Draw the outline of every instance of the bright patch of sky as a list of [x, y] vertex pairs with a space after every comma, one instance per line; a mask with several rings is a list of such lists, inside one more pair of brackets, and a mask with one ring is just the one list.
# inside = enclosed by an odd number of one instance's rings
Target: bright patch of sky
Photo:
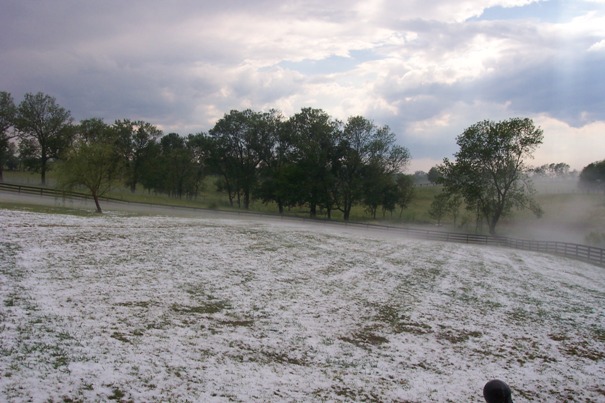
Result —
[[507, 7], [498, 5], [493, 7], [486, 8], [480, 16], [469, 19], [469, 21], [479, 21], [483, 20], [487, 21], [500, 20], [520, 20], [524, 19], [537, 20], [545, 22], [560, 23], [568, 22], [574, 18], [582, 15], [591, 10], [594, 5], [590, 3], [571, 0], [539, 0], [523, 6], [513, 6]]
[[290, 61], [286, 60], [279, 63], [278, 66], [305, 74], [315, 75], [322, 74], [329, 74], [340, 73], [352, 70], [362, 63], [368, 61], [377, 60], [382, 57], [376, 55], [372, 50], [351, 50], [348, 57], [333, 55], [320, 60], [315, 60], [307, 59], [300, 61]]

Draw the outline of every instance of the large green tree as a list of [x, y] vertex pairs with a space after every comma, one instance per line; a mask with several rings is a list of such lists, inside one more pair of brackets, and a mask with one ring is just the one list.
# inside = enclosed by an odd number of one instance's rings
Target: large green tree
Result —
[[230, 201], [233, 206], [233, 196], [237, 198], [238, 207], [249, 208], [252, 194], [258, 179], [258, 166], [270, 153], [273, 139], [265, 124], [266, 114], [248, 109], [243, 111], [232, 110], [216, 123], [209, 133], [214, 142], [214, 156], [213, 161], [216, 169], [222, 177], [224, 186], [230, 196]]
[[162, 180], [159, 189], [168, 194], [174, 197], [182, 198], [184, 196], [193, 197], [197, 190], [197, 181], [199, 180], [197, 167], [194, 161], [194, 156], [193, 149], [187, 146], [187, 139], [182, 137], [175, 133], [170, 133], [160, 139], [160, 154], [159, 159], [153, 162], [161, 167]]
[[94, 200], [97, 212], [102, 213], [100, 198], [108, 192], [123, 178], [124, 170], [124, 161], [117, 146], [118, 142], [118, 136], [114, 128], [107, 125], [101, 120], [96, 118], [82, 121], [78, 127], [77, 134], [71, 147], [64, 153], [63, 158], [57, 165], [56, 169], [59, 187], [70, 189], [84, 187], [89, 191]]
[[139, 183], [143, 175], [143, 168], [150, 157], [150, 150], [156, 142], [162, 135], [162, 131], [150, 123], [142, 121], [132, 121], [128, 119], [124, 119], [115, 121], [113, 126], [118, 135], [118, 148], [126, 164], [126, 172], [125, 179], [126, 185], [130, 187], [131, 192], [135, 193], [137, 184]]
[[543, 139], [543, 131], [535, 126], [532, 120], [527, 118], [512, 118], [505, 121], [495, 122], [487, 120], [476, 123], [465, 130], [456, 140], [460, 149], [455, 155], [455, 161], [451, 161], [446, 158], [440, 167], [441, 175], [439, 180], [444, 186], [445, 192], [461, 194], [468, 208], [477, 210], [487, 221], [490, 234], [495, 234], [497, 224], [502, 217], [510, 213], [513, 208], [528, 208], [539, 216], [543, 212], [532, 196], [534, 192], [533, 186], [527, 175], [528, 168], [525, 163], [526, 159], [531, 158]]
[[353, 116], [348, 119], [345, 125], [337, 148], [340, 158], [336, 159], [335, 174], [335, 199], [338, 209], [342, 211], [344, 220], [349, 220], [352, 207], [363, 199], [364, 193], [364, 188], [363, 175], [367, 173], [367, 167], [370, 162], [376, 146], [376, 142], [380, 140], [380, 129], [373, 123], [367, 119], [361, 116]]
[[410, 159], [410, 154], [407, 148], [396, 144], [396, 136], [388, 126], [383, 126], [376, 130], [362, 173], [363, 189], [363, 202], [373, 218], [376, 218], [376, 213], [379, 206], [383, 206], [383, 210], [392, 211], [401, 198], [399, 187], [396, 181], [398, 174], [403, 172]]
[[331, 118], [326, 112], [320, 109], [308, 108], [303, 108], [300, 112], [292, 116], [287, 123], [287, 129], [291, 138], [293, 163], [296, 165], [290, 168], [290, 176], [297, 179], [297, 196], [299, 204], [308, 204], [311, 217], [316, 217], [318, 208], [325, 208], [329, 215], [335, 203], [331, 193], [335, 179], [333, 169], [335, 161], [338, 157], [337, 152], [338, 139], [340, 134], [339, 123]]
[[277, 205], [279, 213], [283, 214], [285, 206], [292, 207], [297, 199], [296, 181], [293, 176], [297, 170], [293, 161], [293, 150], [291, 133], [287, 130], [287, 126], [281, 113], [276, 110], [272, 110], [264, 114], [261, 121], [262, 129], [265, 133], [268, 147], [263, 148], [262, 160], [259, 166], [258, 185], [255, 190], [255, 196], [266, 203], [273, 202]]
[[18, 130], [21, 137], [21, 143], [20, 152], [23, 159], [28, 162], [28, 167], [41, 173], [41, 184], [46, 185], [46, 176], [50, 160], [59, 158], [61, 153], [69, 147], [73, 133], [72, 118], [70, 112], [57, 104], [55, 98], [39, 92], [35, 94], [27, 93], [17, 109], [16, 113], [15, 126]]
[[14, 134], [9, 131], [14, 125], [16, 113], [16, 107], [10, 93], [2, 91], [0, 94], [0, 182], [3, 182], [3, 169], [12, 155], [11, 143], [10, 142]]

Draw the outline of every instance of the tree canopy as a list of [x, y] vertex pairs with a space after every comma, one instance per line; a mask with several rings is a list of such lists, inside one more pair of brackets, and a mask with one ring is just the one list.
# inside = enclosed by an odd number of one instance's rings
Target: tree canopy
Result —
[[56, 167], [59, 184], [65, 188], [84, 188], [92, 194], [100, 213], [99, 197], [118, 184], [126, 185], [133, 193], [140, 184], [149, 192], [163, 193], [173, 197], [198, 198], [205, 176], [213, 175], [218, 190], [228, 195], [231, 206], [248, 209], [254, 199], [275, 204], [281, 214], [285, 208], [305, 207], [312, 218], [322, 213], [330, 217], [333, 211], [341, 211], [345, 220], [349, 220], [353, 206], [363, 206], [374, 218], [381, 207], [383, 214], [406, 208], [413, 194], [413, 180], [402, 173], [410, 158], [409, 151], [396, 143], [396, 136], [388, 126], [380, 126], [361, 116], [350, 117], [344, 124], [321, 109], [304, 108], [288, 118], [277, 111], [232, 110], [217, 121], [209, 131], [183, 136], [176, 133], [163, 134], [155, 125], [145, 121], [124, 119], [108, 124], [96, 118], [82, 120], [78, 125], [73, 125], [70, 112], [59, 106], [53, 98], [42, 93], [27, 94], [16, 108], [9, 94], [3, 93], [0, 100], [2, 132], [0, 139], [0, 158], [6, 148], [8, 128], [15, 126], [19, 141], [8, 142], [10, 146], [19, 145], [19, 161], [22, 168], [41, 172], [44, 184], [48, 168]]
[[99, 199], [109, 191], [123, 176], [124, 161], [121, 157], [116, 146], [118, 142], [118, 136], [114, 128], [107, 125], [100, 119], [89, 119], [81, 122], [77, 129], [74, 142], [57, 165], [57, 173], [59, 186], [64, 188], [71, 189], [82, 186], [88, 190], [93, 198], [98, 213], [102, 212]]
[[590, 164], [583, 168], [580, 174], [580, 187], [585, 190], [589, 190], [605, 191], [605, 160], [601, 160]]
[[0, 182], [3, 182], [3, 170], [4, 166], [9, 160], [12, 155], [11, 145], [10, 141], [13, 136], [13, 134], [9, 132], [9, 129], [14, 126], [16, 111], [16, 107], [10, 93], [2, 91], [4, 92], [0, 92]]
[[50, 160], [59, 158], [61, 153], [69, 147], [73, 133], [72, 118], [69, 111], [57, 104], [55, 98], [40, 92], [35, 94], [27, 93], [16, 110], [15, 125], [21, 136], [20, 151], [21, 157], [31, 169], [41, 173], [41, 184], [46, 184], [46, 173], [48, 169]]
[[494, 234], [500, 218], [510, 213], [513, 208], [530, 208], [536, 215], [541, 215], [541, 209], [532, 197], [534, 190], [531, 182], [526, 173], [528, 168], [525, 164], [525, 160], [532, 157], [533, 153], [543, 140], [543, 131], [535, 127], [532, 119], [522, 118], [513, 118], [508, 120], [497, 122], [487, 120], [476, 123], [465, 130], [456, 140], [460, 148], [453, 162], [446, 158], [439, 169], [441, 174], [439, 181], [443, 184], [445, 192], [462, 195], [467, 207], [476, 211], [487, 220], [490, 234]]

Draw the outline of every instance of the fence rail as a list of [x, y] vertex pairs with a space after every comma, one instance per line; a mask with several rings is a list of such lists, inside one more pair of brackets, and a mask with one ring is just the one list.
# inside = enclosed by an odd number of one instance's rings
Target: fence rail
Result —
[[69, 198], [90, 199], [92, 196], [82, 193], [75, 192], [69, 191], [63, 191], [55, 189], [49, 188], [20, 185], [4, 183], [0, 183], [0, 190], [33, 195], [48, 196], [65, 198]]
[[[400, 232], [416, 238], [429, 240], [451, 242], [497, 246], [523, 250], [541, 252], [563, 256], [590, 263], [598, 266], [605, 267], [605, 249], [587, 245], [555, 241], [543, 241], [516, 239], [507, 237], [428, 230], [376, 224], [352, 223], [345, 223], [333, 221], [327, 221], [332, 224], [361, 227]], [[75, 192], [63, 191], [47, 188], [0, 183], [0, 191], [7, 191], [35, 195], [68, 198], [91, 199], [90, 195]], [[250, 216], [257, 215], [268, 215], [263, 213], [237, 212], [237, 214]], [[103, 199], [128, 204], [132, 204], [123, 200], [108, 198]], [[201, 208], [187, 207], [177, 207], [189, 210], [202, 210]], [[149, 203], [131, 203], [134, 204], [147, 204]], [[164, 206], [169, 207], [178, 208], [173, 206]]]
[[579, 260], [603, 267], [605, 267], [605, 249], [587, 245], [555, 241], [542, 241], [518, 239], [500, 236], [491, 236], [475, 234], [456, 233], [441, 231], [414, 229], [393, 226], [389, 226], [373, 224], [365, 224], [365, 228], [380, 228], [402, 232], [412, 237], [429, 240], [474, 244], [497, 246], [523, 250], [540, 252], [558, 255]]

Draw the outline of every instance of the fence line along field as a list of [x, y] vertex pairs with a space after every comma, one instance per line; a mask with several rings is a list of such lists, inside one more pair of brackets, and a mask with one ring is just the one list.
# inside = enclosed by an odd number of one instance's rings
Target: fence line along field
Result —
[[602, 401], [605, 397], [603, 382], [605, 370], [605, 273], [603, 268], [551, 255], [502, 248], [411, 239], [392, 233], [264, 219], [194, 218], [111, 214], [87, 217], [0, 209], [0, 401], [26, 402], [99, 401], [325, 401], [483, 402], [482, 387], [489, 379], [500, 378], [510, 384], [518, 401]]

